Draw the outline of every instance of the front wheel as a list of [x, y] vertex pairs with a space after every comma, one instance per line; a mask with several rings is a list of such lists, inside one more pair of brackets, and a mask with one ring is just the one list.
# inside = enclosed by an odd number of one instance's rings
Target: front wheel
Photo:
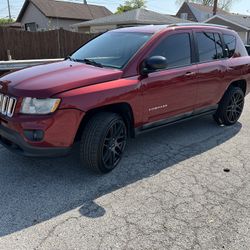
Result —
[[235, 124], [239, 119], [242, 113], [244, 105], [244, 99], [245, 95], [241, 88], [232, 86], [234, 87], [231, 87], [227, 90], [219, 104], [218, 108], [214, 116], [214, 120], [219, 124], [221, 125], [225, 125], [229, 126]]
[[120, 161], [124, 152], [127, 140], [127, 129], [122, 117], [115, 113], [103, 112], [96, 115], [90, 119], [86, 125], [82, 135], [80, 147], [80, 155], [82, 163], [89, 168], [99, 173], [108, 173], [116, 167]]

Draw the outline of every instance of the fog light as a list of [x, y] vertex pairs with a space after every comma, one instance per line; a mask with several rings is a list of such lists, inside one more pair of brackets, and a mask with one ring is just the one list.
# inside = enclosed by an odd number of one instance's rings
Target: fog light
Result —
[[25, 130], [24, 133], [25, 136], [28, 140], [33, 141], [42, 141], [44, 137], [44, 131], [40, 130]]

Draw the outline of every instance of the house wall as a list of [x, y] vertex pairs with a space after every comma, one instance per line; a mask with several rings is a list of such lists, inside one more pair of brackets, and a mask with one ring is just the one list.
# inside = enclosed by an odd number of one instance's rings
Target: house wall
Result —
[[22, 28], [25, 28], [25, 24], [30, 23], [34, 23], [34, 21], [37, 25], [37, 28], [40, 29], [47, 29], [48, 24], [49, 20], [38, 8], [31, 3], [30, 2], [22, 18], [21, 22]]
[[102, 33], [111, 30], [121, 28], [130, 27], [141, 26], [148, 25], [146, 24], [142, 24], [144, 23], [138, 24], [139, 23], [135, 24], [131, 23], [130, 24], [126, 24], [108, 25], [99, 25], [93, 26], [95, 25], [84, 27], [78, 26], [80, 27], [75, 26], [73, 30], [77, 32], [86, 33], [96, 34], [97, 33]]
[[208, 23], [222, 25], [229, 27], [231, 29], [235, 30], [237, 32], [244, 43], [244, 44], [248, 44], [249, 43], [248, 32], [248, 31], [238, 26], [231, 23], [225, 21], [219, 18], [215, 18], [211, 20], [205, 23]]
[[85, 33], [90, 33], [90, 27], [74, 27], [72, 28], [74, 32]]
[[184, 2], [182, 6], [180, 8], [176, 15], [179, 18], [181, 18], [181, 13], [187, 13], [188, 15], [187, 19], [194, 22], [197, 22], [197, 20], [195, 16], [193, 14], [186, 2]]
[[22, 27], [23, 28], [25, 28], [25, 24], [29, 23], [33, 23], [35, 22], [37, 26], [37, 31], [48, 30], [52, 30], [62, 28], [66, 30], [72, 30], [71, 25], [72, 25], [80, 22], [84, 20], [80, 20], [62, 19], [50, 18], [46, 17], [35, 5], [31, 3], [30, 2], [27, 8], [21, 21]]
[[112, 30], [117, 28], [117, 25], [105, 25], [101, 26], [91, 26], [90, 29], [90, 33], [100, 33], [105, 32], [109, 30]]
[[62, 19], [51, 18], [50, 20], [49, 18], [49, 23], [50, 29], [57, 29], [62, 28], [66, 30], [72, 31], [74, 29], [71, 26], [71, 25], [81, 22], [81, 19], [80, 21], [78, 20]]
[[200, 10], [194, 6], [190, 5], [190, 9], [193, 14], [196, 18], [197, 21], [199, 22], [203, 22], [209, 18], [213, 16], [213, 14], [208, 12], [205, 12]]
[[145, 25], [143, 24], [121, 24], [119, 25], [100, 25], [84, 27], [75, 27], [75, 31], [83, 33], [92, 33], [90, 34], [102, 33], [111, 30], [119, 28], [127, 27], [131, 27]]
[[248, 42], [248, 32], [246, 31], [239, 31], [241, 32], [237, 32], [242, 40], [243, 40], [244, 44], [247, 44]]

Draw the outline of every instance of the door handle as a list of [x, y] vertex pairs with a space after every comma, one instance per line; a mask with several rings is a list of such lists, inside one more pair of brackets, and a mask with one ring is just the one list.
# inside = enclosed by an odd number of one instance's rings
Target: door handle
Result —
[[196, 72], [186, 72], [185, 76], [195, 76], [196, 74]]

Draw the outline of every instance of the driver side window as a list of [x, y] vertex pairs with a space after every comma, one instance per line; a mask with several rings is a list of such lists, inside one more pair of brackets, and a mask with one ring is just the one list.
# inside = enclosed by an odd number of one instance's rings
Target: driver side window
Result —
[[171, 35], [162, 40], [159, 45], [150, 53], [150, 57], [153, 56], [162, 56], [166, 58], [167, 59], [168, 67], [166, 68], [173, 68], [178, 67], [187, 66], [191, 64], [191, 51], [190, 34], [188, 33], [180, 33], [172, 35]]

